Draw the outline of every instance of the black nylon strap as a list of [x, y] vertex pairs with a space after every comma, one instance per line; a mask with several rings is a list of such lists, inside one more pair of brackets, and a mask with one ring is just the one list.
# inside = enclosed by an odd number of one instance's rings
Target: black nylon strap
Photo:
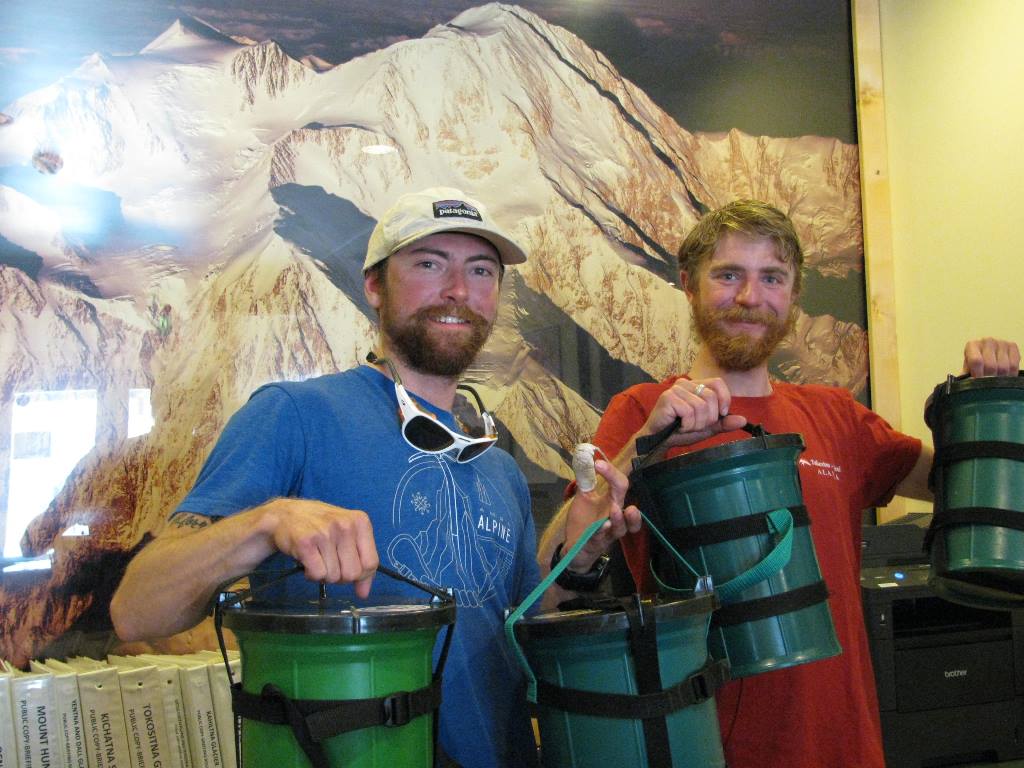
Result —
[[270, 683], [265, 685], [259, 695], [244, 691], [239, 683], [232, 685], [232, 703], [236, 716], [268, 724], [290, 726], [296, 740], [315, 768], [328, 768], [322, 745], [324, 740], [340, 734], [372, 726], [400, 727], [415, 718], [435, 711], [441, 704], [441, 681], [438, 677], [429, 686], [410, 692], [397, 692], [389, 695], [365, 699], [331, 700], [302, 700], [290, 699], [276, 686]]
[[307, 722], [295, 701], [289, 699], [275, 686], [267, 683], [263, 692], [267, 699], [276, 703], [281, 706], [286, 722], [290, 727], [297, 742], [314, 768], [330, 768], [326, 754], [321, 743], [312, 737]]
[[1001, 458], [1024, 462], [1024, 444], [1015, 442], [995, 441], [971, 441], [943, 445], [936, 453], [936, 463], [945, 466], [955, 462], [971, 459]]
[[936, 491], [936, 499], [941, 498], [935, 486], [940, 469], [961, 461], [975, 459], [989, 459], [998, 458], [1024, 462], [1024, 444], [1015, 442], [997, 441], [971, 441], [955, 443], [943, 444], [936, 440], [935, 456], [929, 472], [928, 481], [929, 488]]
[[701, 703], [711, 698], [720, 686], [729, 679], [728, 662], [721, 660], [709, 660], [703, 667], [669, 688], [659, 692], [645, 695], [614, 694], [559, 687], [538, 678], [537, 703], [567, 712], [619, 719], [641, 719], [669, 715], [685, 707]]
[[290, 708], [301, 714], [309, 737], [318, 742], [346, 732], [379, 725], [395, 727], [404, 725], [415, 718], [434, 711], [441, 703], [441, 680], [434, 680], [429, 686], [413, 691], [401, 691], [385, 696], [361, 699], [333, 700], [310, 700], [290, 699], [273, 684], [267, 683], [260, 694], [245, 692], [238, 683], [232, 688], [232, 698], [236, 713], [244, 718], [275, 725], [291, 724]]
[[[666, 537], [678, 551], [687, 551], [699, 547], [758, 535], [775, 533], [769, 526], [767, 515], [769, 511], [761, 512], [700, 525], [672, 529], [664, 533]], [[807, 526], [811, 524], [805, 505], [796, 505], [788, 508], [792, 515], [795, 527]]]
[[763, 598], [758, 598], [728, 605], [724, 605], [713, 613], [711, 623], [713, 627], [733, 626], [740, 623], [768, 618], [801, 609], [826, 601], [829, 595], [824, 581], [819, 581], [775, 595]]
[[[644, 611], [638, 594], [635, 598], [621, 601], [629, 622], [629, 646], [633, 660], [638, 692], [641, 696], [663, 692], [658, 655], [656, 614], [655, 610]], [[648, 768], [672, 768], [671, 750], [669, 742], [667, 725], [664, 715], [651, 715], [642, 720]]]
[[945, 527], [969, 524], [973, 524], [995, 526], [1024, 531], [1024, 512], [988, 507], [962, 507], [947, 509], [937, 509], [934, 513], [929, 527], [925, 534], [924, 545], [925, 551], [929, 551], [934, 537], [937, 531]]
[[1024, 512], [990, 507], [965, 507], [940, 510], [934, 513], [931, 525], [934, 529], [953, 525], [972, 524], [990, 525], [1020, 530], [1024, 530]]

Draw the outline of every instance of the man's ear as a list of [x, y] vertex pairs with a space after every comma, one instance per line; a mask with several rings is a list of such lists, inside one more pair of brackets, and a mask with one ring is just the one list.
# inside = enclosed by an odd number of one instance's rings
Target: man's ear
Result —
[[692, 298], [694, 293], [690, 285], [689, 274], [686, 270], [680, 270], [679, 275], [679, 284], [681, 288], [686, 294], [688, 298]]
[[[380, 270], [371, 268], [364, 275], [364, 294], [371, 307], [379, 311], [382, 303], [382, 295], [384, 288]], [[387, 268], [385, 264], [384, 269]]]

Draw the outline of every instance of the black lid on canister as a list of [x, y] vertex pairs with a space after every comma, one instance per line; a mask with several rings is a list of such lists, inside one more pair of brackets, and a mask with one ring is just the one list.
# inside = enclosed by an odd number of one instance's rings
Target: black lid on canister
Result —
[[[517, 622], [513, 627], [517, 638], [521, 643], [531, 639], [626, 632], [629, 628], [629, 620], [624, 609], [607, 604], [600, 607], [547, 612]], [[657, 596], [645, 598], [639, 602], [642, 611], [653, 611], [658, 623], [700, 614], [710, 614], [719, 605], [716, 593], [708, 593], [686, 599]]]
[[370, 603], [363, 604], [353, 600], [337, 599], [316, 600], [305, 604], [282, 604], [271, 602], [253, 601], [222, 608], [224, 626], [234, 630], [293, 634], [352, 635], [415, 630], [442, 626], [454, 623], [456, 610], [454, 602], [411, 603], [403, 598], [379, 598]]
[[681, 454], [672, 458], [655, 463], [635, 471], [635, 474], [651, 480], [661, 474], [712, 462], [723, 461], [752, 454], [760, 451], [781, 448], [796, 448], [800, 453], [806, 448], [802, 436], [798, 433], [788, 433], [786, 434], [767, 434], [747, 439], [743, 439]]
[[966, 374], [956, 377], [951, 376], [945, 381], [936, 386], [926, 400], [924, 414], [925, 424], [934, 431], [936, 424], [935, 418], [942, 402], [945, 397], [967, 393], [973, 393], [996, 389], [1011, 389], [1024, 390], [1024, 371], [1020, 371], [1016, 376], [995, 376], [973, 377]]

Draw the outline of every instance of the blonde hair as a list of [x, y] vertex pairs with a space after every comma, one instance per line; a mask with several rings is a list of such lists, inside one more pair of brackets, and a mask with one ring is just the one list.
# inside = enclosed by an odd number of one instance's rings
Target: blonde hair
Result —
[[719, 242], [725, 234], [736, 233], [751, 238], [767, 238], [775, 244], [779, 259], [793, 267], [794, 271], [793, 295], [799, 295], [802, 285], [804, 254], [791, 220], [777, 208], [761, 201], [740, 199], [705, 214], [685, 238], [678, 252], [679, 269], [687, 273], [691, 284], [696, 285], [694, 278], [702, 267], [711, 259]]

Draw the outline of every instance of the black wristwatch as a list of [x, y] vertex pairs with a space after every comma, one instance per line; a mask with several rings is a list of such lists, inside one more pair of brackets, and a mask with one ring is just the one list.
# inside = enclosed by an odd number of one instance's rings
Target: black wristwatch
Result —
[[[611, 558], [607, 553], [603, 553], [593, 564], [590, 570], [584, 573], [575, 572], [567, 568], [556, 577], [555, 583], [567, 590], [579, 592], [587, 592], [596, 590], [608, 567]], [[563, 541], [554, 550], [550, 564], [550, 569], [554, 569], [562, 557]]]

